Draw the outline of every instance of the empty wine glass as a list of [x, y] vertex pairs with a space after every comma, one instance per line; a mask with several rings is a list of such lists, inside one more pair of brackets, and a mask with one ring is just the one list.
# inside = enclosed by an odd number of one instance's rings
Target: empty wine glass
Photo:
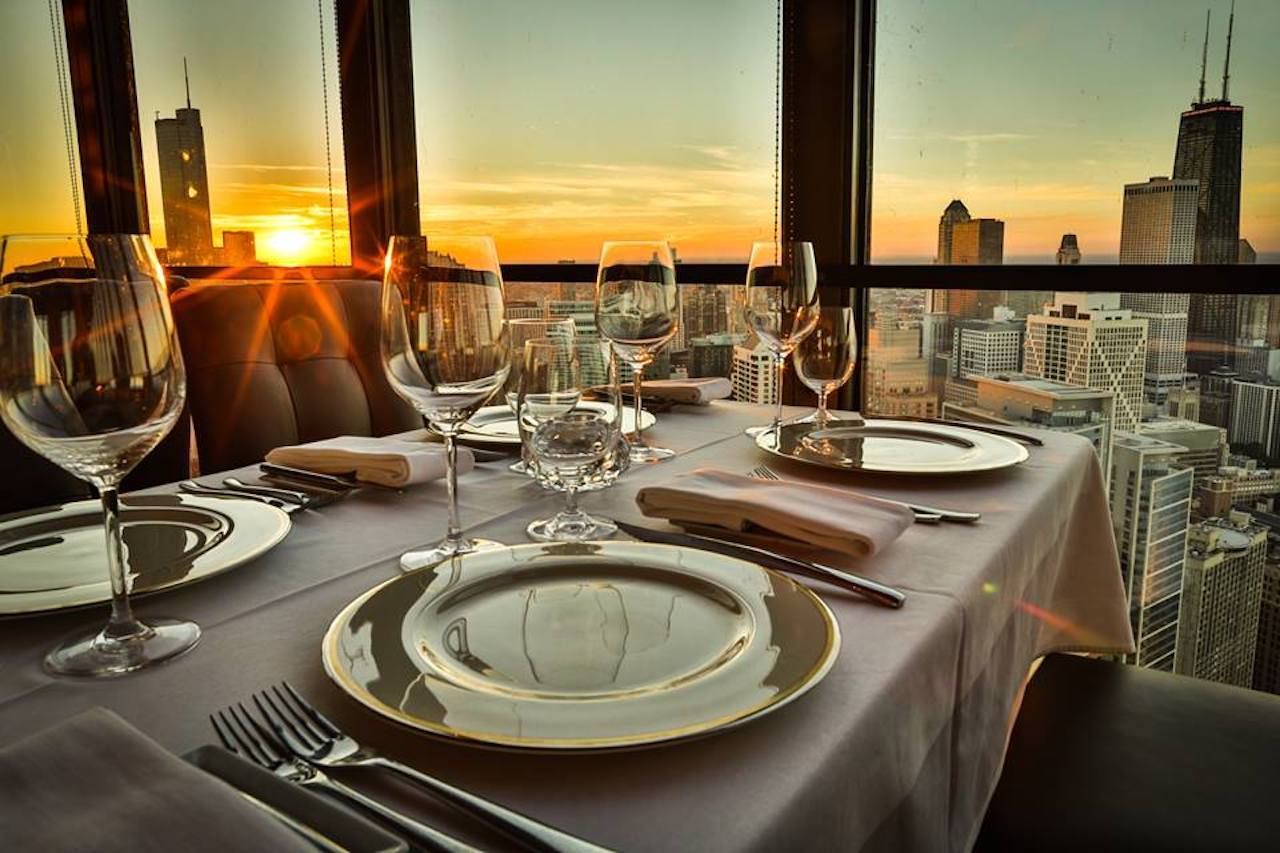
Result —
[[493, 241], [486, 237], [449, 237], [395, 236], [391, 240], [386, 259], [381, 305], [381, 357], [391, 387], [425, 417], [431, 430], [443, 437], [446, 456], [449, 515], [446, 538], [425, 550], [407, 552], [401, 559], [402, 569], [409, 570], [437, 564], [452, 556], [487, 547], [498, 547], [496, 543], [462, 537], [458, 515], [455, 437], [470, 416], [502, 388], [509, 371], [509, 347], [501, 272]]
[[849, 307], [823, 306], [819, 309], [817, 322], [812, 332], [799, 345], [795, 351], [796, 372], [801, 382], [818, 396], [818, 407], [812, 418], [816, 430], [824, 429], [829, 422], [828, 399], [830, 394], [848, 382], [855, 368], [857, 343], [853, 309]]
[[526, 529], [531, 538], [546, 541], [577, 541], [607, 538], [618, 530], [612, 521], [591, 516], [577, 506], [577, 494], [584, 486], [597, 479], [614, 445], [616, 434], [610, 421], [598, 411], [576, 411], [550, 418], [538, 425], [531, 438], [531, 453], [539, 481], [565, 494], [565, 507], [551, 519], [535, 520]]
[[[571, 338], [547, 338], [526, 341], [522, 358], [512, 360], [520, 363], [520, 380], [515, 401], [515, 411], [523, 448], [528, 448], [533, 433], [542, 422], [550, 418], [571, 412], [581, 399], [580, 366], [578, 355]], [[528, 473], [536, 476], [536, 471], [531, 463]]]
[[185, 399], [185, 374], [170, 310], [164, 273], [146, 235], [95, 235], [87, 237], [5, 237], [0, 244], [0, 419], [25, 446], [94, 486], [101, 498], [106, 536], [105, 562], [112, 593], [110, 618], [103, 630], [71, 638], [48, 654], [44, 663], [50, 671], [64, 675], [103, 676], [123, 674], [179, 655], [196, 645], [201, 632], [194, 622], [163, 619], [137, 620], [131, 610], [122, 539], [118, 487], [124, 476], [163, 439], [178, 419]]
[[[576, 330], [572, 317], [546, 319], [532, 318], [516, 318], [507, 320], [512, 355], [510, 372], [503, 387], [502, 396], [514, 417], [517, 413], [517, 397], [523, 366], [522, 356], [526, 342], [533, 340], [568, 339], [571, 343], [575, 341]], [[528, 473], [526, 444], [522, 443], [522, 458], [509, 466], [509, 470], [518, 473]]]
[[607, 488], [629, 469], [631, 461], [630, 445], [625, 436], [623, 426], [626, 419], [627, 409], [621, 389], [618, 360], [607, 341], [599, 344], [606, 369], [607, 382], [595, 390], [595, 398], [590, 405], [609, 423], [611, 436], [609, 448], [599, 469], [593, 471], [578, 491], [594, 491]]
[[595, 301], [596, 326], [602, 338], [609, 341], [619, 358], [629, 363], [633, 369], [635, 428], [631, 441], [631, 457], [633, 461], [656, 462], [673, 456], [675, 451], [646, 445], [640, 433], [643, 373], [665, 343], [674, 337], [678, 329], [680, 301], [671, 251], [665, 242], [626, 241], [604, 243], [598, 273]]
[[807, 242], [778, 242], [766, 241], [753, 243], [747, 275], [743, 310], [746, 323], [773, 354], [777, 371], [777, 410], [770, 428], [749, 428], [748, 433], [754, 435], [767, 429], [776, 431], [782, 422], [783, 399], [782, 390], [787, 358], [799, 343], [813, 331], [818, 319], [818, 290], [817, 271], [812, 244]]

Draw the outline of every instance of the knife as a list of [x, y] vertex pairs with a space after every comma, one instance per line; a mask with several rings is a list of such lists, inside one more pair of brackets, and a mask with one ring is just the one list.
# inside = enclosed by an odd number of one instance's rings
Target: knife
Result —
[[1000, 436], [1036, 447], [1043, 447], [1044, 443], [1041, 439], [1023, 432], [985, 423], [938, 418], [926, 418], [911, 416], [899, 416], [874, 414], [868, 417], [875, 420], [884, 420], [948, 426], [977, 431]]
[[755, 546], [673, 530], [658, 530], [615, 520], [618, 528], [639, 541], [695, 548], [760, 564], [773, 569], [824, 581], [856, 593], [879, 605], [896, 609], [902, 607], [906, 597], [902, 591], [866, 578], [822, 564], [792, 558]]

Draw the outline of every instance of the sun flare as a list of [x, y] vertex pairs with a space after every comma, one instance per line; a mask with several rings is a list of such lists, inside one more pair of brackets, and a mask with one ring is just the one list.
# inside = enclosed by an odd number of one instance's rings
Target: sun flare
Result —
[[263, 260], [269, 264], [286, 265], [299, 265], [303, 263], [311, 246], [312, 238], [307, 232], [299, 229], [283, 229], [270, 232], [263, 242]]

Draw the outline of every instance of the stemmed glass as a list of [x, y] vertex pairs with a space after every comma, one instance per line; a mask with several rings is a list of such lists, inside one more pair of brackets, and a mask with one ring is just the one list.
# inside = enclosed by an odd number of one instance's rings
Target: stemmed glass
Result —
[[458, 515], [455, 437], [470, 416], [502, 388], [509, 371], [509, 339], [504, 314], [504, 294], [500, 266], [491, 237], [452, 237], [394, 236], [387, 253], [381, 303], [381, 357], [391, 387], [426, 418], [429, 428], [443, 437], [446, 455], [449, 515], [446, 539], [424, 550], [407, 552], [400, 560], [405, 571], [437, 564], [454, 555], [468, 553], [483, 547], [497, 547], [497, 543], [462, 537]]
[[596, 326], [602, 338], [609, 341], [619, 358], [629, 363], [633, 369], [635, 429], [631, 442], [631, 460], [641, 462], [656, 462], [673, 456], [675, 451], [646, 445], [640, 433], [643, 371], [652, 362], [663, 345], [674, 337], [678, 329], [680, 300], [671, 250], [665, 242], [623, 241], [604, 243], [599, 267], [595, 299]]
[[830, 394], [848, 382], [855, 369], [857, 342], [853, 308], [838, 306], [823, 306], [819, 309], [817, 322], [812, 333], [801, 342], [795, 352], [796, 372], [801, 382], [818, 396], [818, 407], [812, 418], [815, 430], [824, 429], [829, 423], [828, 400]]
[[169, 305], [164, 273], [146, 235], [95, 235], [91, 236], [7, 237], [0, 243], [0, 419], [24, 445], [95, 487], [101, 498], [106, 536], [105, 560], [112, 593], [110, 618], [103, 630], [71, 638], [45, 656], [45, 666], [53, 673], [82, 676], [121, 675], [179, 655], [196, 645], [201, 632], [194, 622], [156, 619], [143, 623], [133, 615], [129, 601], [130, 579], [126, 576], [118, 488], [123, 477], [162, 440], [178, 419], [185, 399], [185, 374]]
[[[502, 396], [514, 416], [518, 415], [517, 400], [520, 381], [523, 374], [523, 354], [525, 345], [528, 341], [566, 339], [572, 346], [575, 342], [576, 328], [572, 317], [548, 319], [528, 318], [507, 319], [512, 356], [511, 369], [503, 388]], [[518, 473], [530, 473], [527, 464], [527, 450], [522, 442], [522, 458], [509, 466], [509, 470]]]
[[[808, 242], [780, 242], [767, 241], [753, 243], [747, 274], [744, 310], [746, 323], [773, 354], [777, 370], [777, 412], [768, 430], [776, 431], [782, 422], [783, 400], [782, 390], [787, 357], [813, 330], [818, 320], [818, 291], [817, 270], [812, 244]], [[751, 428], [747, 433], [755, 435], [767, 428]]]

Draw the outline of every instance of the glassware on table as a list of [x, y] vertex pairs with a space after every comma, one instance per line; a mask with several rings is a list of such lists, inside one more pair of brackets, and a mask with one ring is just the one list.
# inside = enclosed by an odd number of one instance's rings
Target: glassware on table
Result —
[[[514, 402], [515, 413], [523, 447], [527, 448], [535, 428], [550, 417], [571, 413], [581, 400], [580, 364], [573, 340], [569, 338], [544, 338], [525, 341], [521, 358], [512, 360], [519, 363], [520, 379]], [[537, 475], [531, 463], [529, 472], [532, 477]]]
[[70, 638], [45, 656], [45, 667], [56, 674], [111, 677], [175, 657], [195, 646], [201, 634], [195, 622], [152, 618], [144, 623], [133, 615], [129, 599], [131, 579], [126, 577], [118, 489], [121, 479], [164, 438], [178, 419], [185, 399], [185, 374], [170, 309], [164, 272], [146, 235], [95, 235], [91, 236], [5, 237], [0, 243], [0, 419], [22, 444], [93, 486], [101, 497], [106, 538], [105, 563], [112, 591], [111, 614], [103, 630]]
[[[576, 344], [576, 328], [572, 317], [546, 319], [530, 318], [507, 319], [512, 354], [511, 369], [503, 388], [502, 397], [514, 416], [517, 415], [517, 398], [523, 363], [522, 355], [526, 341], [565, 338]], [[526, 444], [522, 441], [522, 458], [509, 466], [509, 470], [518, 473], [529, 473]]]
[[823, 305], [819, 310], [817, 322], [813, 330], [797, 347], [794, 353], [796, 372], [801, 382], [818, 396], [818, 408], [811, 417], [816, 429], [824, 429], [829, 422], [828, 401], [829, 395], [847, 383], [852, 376], [856, 363], [857, 342], [853, 308]]
[[643, 373], [646, 366], [653, 362], [662, 346], [674, 337], [679, 327], [680, 298], [671, 251], [666, 242], [622, 241], [604, 243], [599, 266], [595, 299], [595, 316], [597, 329], [602, 338], [610, 342], [614, 353], [633, 368], [635, 431], [631, 439], [631, 461], [656, 462], [673, 456], [675, 451], [646, 445], [640, 433]]
[[547, 419], [538, 425], [530, 438], [531, 454], [539, 481], [565, 494], [565, 507], [551, 519], [534, 520], [526, 529], [531, 538], [544, 541], [578, 541], [607, 538], [618, 530], [613, 521], [588, 515], [577, 505], [577, 493], [601, 477], [604, 467], [615, 445], [617, 434], [609, 418], [598, 411], [579, 410]]
[[630, 447], [623, 430], [626, 408], [625, 399], [621, 390], [618, 360], [608, 342], [601, 342], [602, 355], [607, 372], [607, 382], [594, 390], [595, 398], [591, 404], [609, 422], [611, 435], [610, 447], [600, 468], [594, 472], [577, 491], [594, 491], [607, 488], [629, 469], [631, 460]]
[[430, 429], [443, 437], [447, 463], [448, 523], [446, 538], [429, 548], [404, 554], [400, 565], [405, 571], [437, 564], [450, 557], [486, 547], [498, 547], [498, 543], [463, 537], [458, 517], [455, 437], [468, 418], [502, 389], [510, 368], [509, 336], [504, 316], [504, 294], [500, 267], [492, 238], [393, 236], [388, 249], [381, 299], [381, 358], [391, 387], [425, 417]]
[[787, 357], [813, 330], [817, 323], [819, 302], [817, 270], [812, 243], [763, 241], [753, 244], [748, 268], [743, 308], [746, 324], [773, 354], [777, 371], [776, 391], [778, 400], [776, 413], [771, 426], [747, 429], [748, 434], [756, 435], [766, 430], [776, 430], [782, 422], [783, 400], [782, 390]]

